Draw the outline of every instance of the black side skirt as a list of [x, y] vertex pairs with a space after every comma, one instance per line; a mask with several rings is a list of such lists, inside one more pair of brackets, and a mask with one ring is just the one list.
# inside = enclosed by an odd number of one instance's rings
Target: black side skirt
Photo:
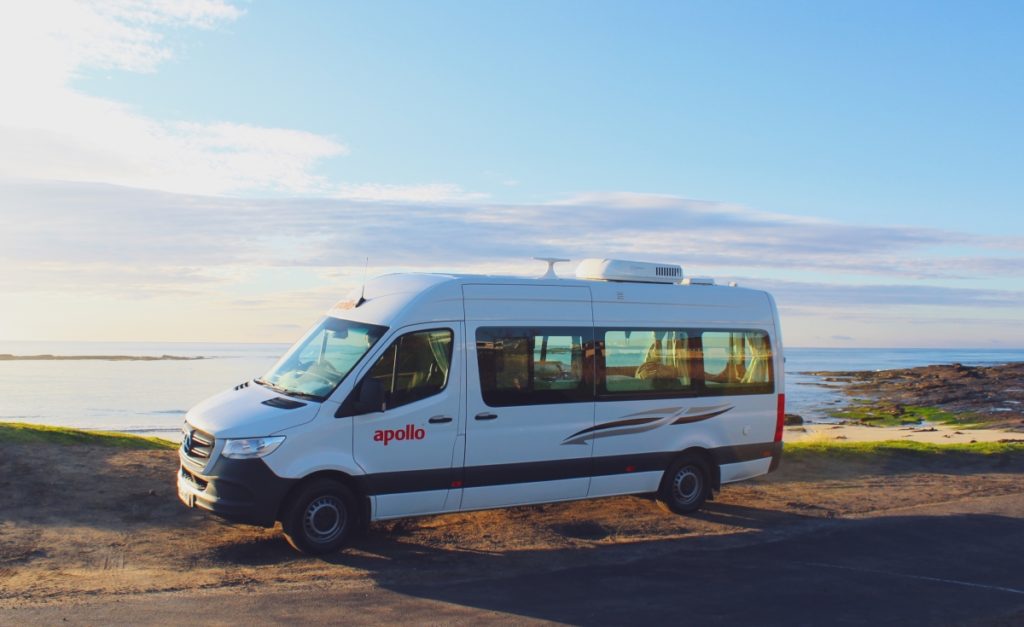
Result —
[[[632, 473], [666, 470], [676, 456], [676, 452], [661, 452], [640, 454], [535, 462], [379, 473], [353, 477], [364, 494], [373, 495], [491, 486]], [[716, 448], [708, 451], [718, 465], [772, 458], [772, 467], [776, 466], [782, 450], [782, 443], [760, 443]]]

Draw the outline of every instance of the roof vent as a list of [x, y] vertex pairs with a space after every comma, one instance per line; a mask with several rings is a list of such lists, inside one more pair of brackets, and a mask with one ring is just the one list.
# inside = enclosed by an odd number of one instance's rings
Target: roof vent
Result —
[[707, 285], [711, 286], [715, 285], [715, 280], [710, 277], [688, 277], [682, 281], [682, 285]]
[[671, 284], [681, 282], [683, 275], [683, 268], [678, 265], [622, 260], [605, 259], [583, 259], [576, 270], [576, 277], [580, 279], [633, 282], [660, 283]]

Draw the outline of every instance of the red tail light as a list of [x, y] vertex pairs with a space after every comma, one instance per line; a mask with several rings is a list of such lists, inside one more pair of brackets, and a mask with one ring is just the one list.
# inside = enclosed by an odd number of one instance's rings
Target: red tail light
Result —
[[776, 442], [781, 442], [782, 440], [785, 415], [785, 394], [779, 394], [777, 400], [777, 419], [774, 440]]

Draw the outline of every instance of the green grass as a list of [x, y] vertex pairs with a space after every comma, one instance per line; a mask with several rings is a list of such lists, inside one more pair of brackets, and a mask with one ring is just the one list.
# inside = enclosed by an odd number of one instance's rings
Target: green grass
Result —
[[855, 442], [820, 441], [785, 443], [784, 456], [814, 455], [820, 454], [858, 456], [887, 454], [899, 454], [932, 455], [955, 454], [990, 455], [1024, 454], [1024, 442], [984, 442], [939, 444], [897, 440], [887, 441]]
[[77, 445], [82, 444], [131, 449], [176, 449], [178, 445], [170, 441], [153, 437], [143, 437], [111, 432], [95, 431], [86, 431], [77, 429], [11, 422], [0, 422], [0, 443], [34, 444], [43, 443], [66, 445]]
[[979, 428], [985, 426], [976, 415], [969, 413], [954, 413], [934, 407], [918, 406], [897, 406], [890, 404], [861, 400], [847, 407], [829, 412], [831, 417], [878, 426], [901, 426], [918, 424], [922, 422], [955, 426], [961, 428]]

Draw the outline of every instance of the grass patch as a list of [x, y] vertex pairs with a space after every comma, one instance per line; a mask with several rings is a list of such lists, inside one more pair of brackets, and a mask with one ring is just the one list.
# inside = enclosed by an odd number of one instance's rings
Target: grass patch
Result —
[[1024, 442], [989, 442], [940, 444], [895, 440], [894, 441], [856, 442], [843, 441], [786, 443], [778, 480], [810, 481], [839, 479], [846, 480], [860, 476], [890, 476], [918, 473], [933, 473], [945, 475], [959, 475], [985, 473], [1014, 474], [1024, 473]]
[[835, 418], [877, 426], [889, 427], [894, 426], [916, 425], [925, 422], [931, 424], [941, 424], [965, 428], [979, 428], [985, 426], [976, 415], [969, 413], [954, 413], [934, 407], [902, 405], [864, 400], [857, 400], [850, 406], [831, 411], [830, 415]]
[[824, 454], [850, 456], [883, 455], [946, 455], [950, 454], [991, 455], [1005, 455], [1024, 454], [1024, 442], [986, 442], [941, 444], [917, 442], [901, 440], [854, 442], [820, 441], [804, 441], [785, 444], [784, 456], [820, 455]]
[[112, 432], [82, 430], [69, 428], [11, 422], [0, 422], [0, 443], [32, 444], [43, 443], [66, 445], [80, 445], [84, 444], [127, 449], [176, 449], [178, 445], [170, 441], [154, 437], [144, 437]]

